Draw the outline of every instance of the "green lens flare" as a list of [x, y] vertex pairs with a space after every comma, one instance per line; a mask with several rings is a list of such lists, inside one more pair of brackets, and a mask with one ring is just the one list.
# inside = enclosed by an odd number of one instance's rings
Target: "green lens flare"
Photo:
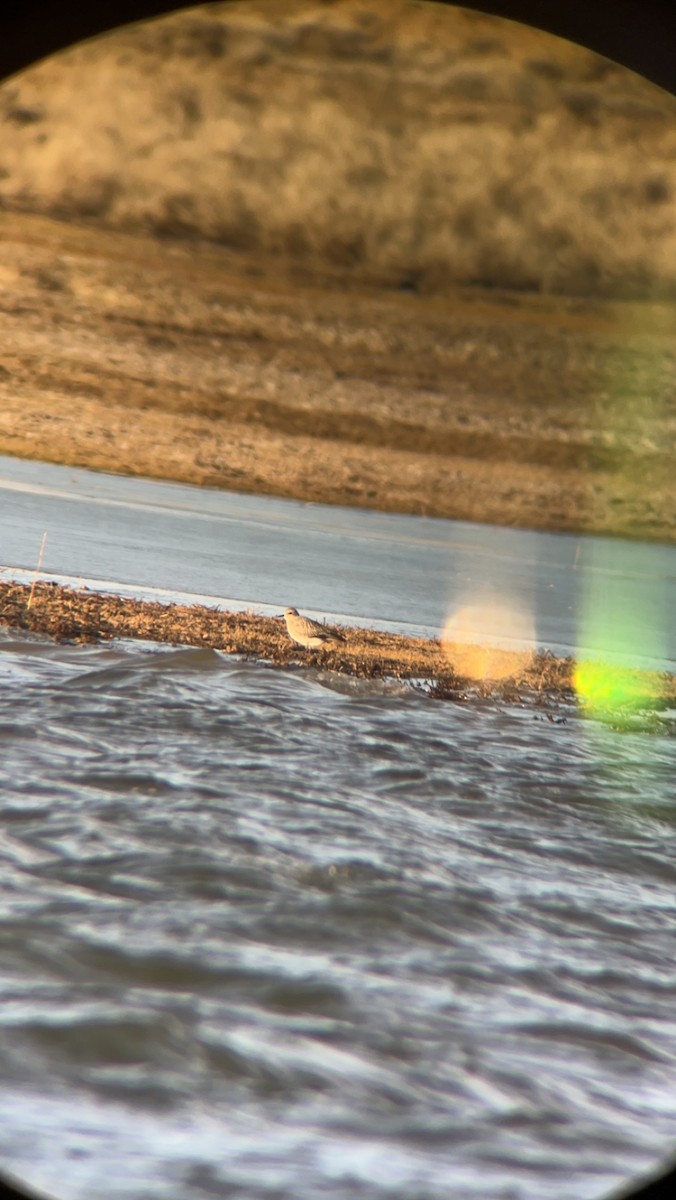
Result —
[[574, 674], [574, 684], [580, 699], [595, 715], [607, 715], [614, 718], [651, 708], [665, 695], [665, 681], [663, 676], [656, 672], [627, 667], [599, 661], [584, 660], [577, 664]]
[[585, 547], [583, 554], [589, 567], [586, 589], [580, 598], [578, 662], [574, 672], [574, 682], [579, 698], [593, 715], [614, 720], [642, 710], [652, 709], [666, 696], [667, 676], [653, 665], [665, 659], [665, 620], [663, 588], [652, 579], [647, 556], [650, 551], [627, 542], [594, 542]]

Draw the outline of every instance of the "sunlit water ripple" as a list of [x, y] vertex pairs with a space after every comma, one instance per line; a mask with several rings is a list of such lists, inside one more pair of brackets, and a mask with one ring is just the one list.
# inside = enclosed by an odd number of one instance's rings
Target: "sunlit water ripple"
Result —
[[226, 1196], [238, 1200], [395, 1200], [600, 1198], [620, 1182], [656, 1166], [676, 1140], [676, 907], [676, 741], [669, 730], [620, 734], [560, 708], [554, 724], [538, 709], [441, 703], [399, 685], [378, 685], [240, 662], [204, 650], [62, 646], [4, 635], [0, 640], [0, 1070], [0, 1148], [6, 1166], [60, 1200]]

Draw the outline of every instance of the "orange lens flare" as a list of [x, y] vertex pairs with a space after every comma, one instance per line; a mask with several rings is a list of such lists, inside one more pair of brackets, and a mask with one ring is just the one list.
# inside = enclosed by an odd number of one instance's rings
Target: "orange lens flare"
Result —
[[535, 653], [533, 616], [525, 607], [510, 601], [469, 603], [449, 615], [441, 633], [441, 644], [449, 664], [458, 675], [480, 681], [498, 681], [519, 675], [531, 665]]

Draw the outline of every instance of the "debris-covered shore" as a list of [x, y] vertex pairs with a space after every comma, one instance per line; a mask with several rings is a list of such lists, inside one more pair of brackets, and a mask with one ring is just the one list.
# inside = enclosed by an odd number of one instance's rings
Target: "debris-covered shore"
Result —
[[[319, 650], [307, 650], [290, 641], [281, 617], [268, 617], [249, 612], [231, 612], [201, 605], [168, 604], [79, 589], [70, 589], [49, 581], [36, 581], [33, 585], [0, 581], [0, 626], [69, 642], [92, 643], [118, 638], [200, 647], [266, 661], [278, 666], [314, 664], [329, 671], [358, 678], [393, 678], [423, 687], [434, 698], [464, 701], [472, 697], [517, 702], [523, 699], [551, 702], [574, 700], [574, 659], [557, 657], [546, 651], [516, 656], [513, 674], [496, 680], [467, 678], [454, 669], [453, 648], [436, 639], [415, 638], [359, 627], [339, 626], [344, 641]], [[658, 694], [663, 705], [676, 702], [676, 678], [660, 673]], [[636, 672], [641, 677], [658, 673]]]

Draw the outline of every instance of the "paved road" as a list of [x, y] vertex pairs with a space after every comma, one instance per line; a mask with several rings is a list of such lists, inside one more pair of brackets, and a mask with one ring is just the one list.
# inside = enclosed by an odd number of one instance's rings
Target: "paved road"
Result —
[[272, 613], [291, 605], [334, 620], [435, 635], [451, 610], [490, 604], [494, 613], [509, 607], [534, 618], [535, 640], [557, 652], [599, 648], [626, 652], [636, 661], [676, 662], [676, 548], [604, 539], [542, 534], [460, 522], [314, 505], [124, 477], [0, 457], [0, 578], [17, 577], [36, 568], [43, 534], [47, 534], [41, 574], [136, 595], [165, 595]]

